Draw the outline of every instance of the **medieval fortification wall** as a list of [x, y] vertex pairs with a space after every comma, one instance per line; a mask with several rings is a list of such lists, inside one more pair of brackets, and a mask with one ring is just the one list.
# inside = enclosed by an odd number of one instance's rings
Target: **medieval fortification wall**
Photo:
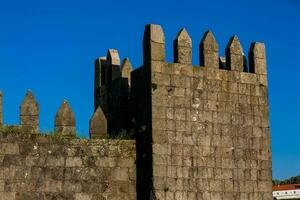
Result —
[[[101, 57], [95, 60], [95, 70], [94, 101], [95, 111], [90, 121], [90, 140], [76, 139], [76, 126], [74, 114], [65, 100], [55, 116], [55, 134], [51, 136], [39, 135], [39, 107], [31, 92], [28, 92], [20, 108], [20, 125], [16, 127], [3, 126], [0, 136], [0, 194], [6, 199], [125, 199], [152, 200], [272, 200], [272, 184], [268, 92], [265, 47], [263, 43], [251, 43], [247, 58], [236, 35], [230, 39], [225, 51], [225, 57], [220, 57], [218, 44], [211, 31], [205, 33], [199, 45], [199, 54], [200, 66], [192, 66], [192, 41], [186, 30], [182, 28], [174, 41], [174, 63], [165, 62], [165, 39], [162, 27], [152, 24], [145, 27], [143, 46], [144, 61], [142, 66], [133, 71], [128, 57], [121, 63], [117, 50], [109, 50], [106, 57]], [[133, 140], [110, 139], [112, 135], [117, 136], [124, 134]], [[2, 125], [2, 106], [0, 106], [0, 124]]]

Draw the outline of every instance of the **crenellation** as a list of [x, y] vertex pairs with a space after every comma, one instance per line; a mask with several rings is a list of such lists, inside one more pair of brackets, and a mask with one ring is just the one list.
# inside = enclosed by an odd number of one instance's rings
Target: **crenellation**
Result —
[[176, 63], [187, 64], [191, 64], [192, 62], [192, 41], [186, 29], [182, 28], [184, 29], [181, 29], [173, 43], [174, 53], [174, 62]]
[[39, 106], [33, 95], [31, 91], [27, 91], [26, 95], [20, 106], [20, 123], [21, 127], [27, 129], [29, 132], [38, 134], [37, 133], [39, 132]]
[[220, 68], [219, 57], [219, 48], [215, 38], [212, 32], [209, 30], [210, 31], [206, 31], [201, 41], [199, 46], [200, 56], [200, 65], [202, 66], [206, 66], [216, 68], [216, 69]]
[[225, 51], [226, 55], [226, 63], [227, 69], [234, 71], [243, 72], [245, 68], [245, 59], [243, 49], [241, 45], [237, 36], [236, 35], [231, 37], [228, 43]]
[[98, 107], [94, 113], [91, 119], [90, 118], [90, 123], [89, 130], [90, 138], [105, 138], [109, 136], [107, 130], [107, 121], [103, 111], [99, 105]]
[[128, 82], [129, 87], [131, 83], [131, 78], [132, 66], [130, 61], [129, 58], [125, 58], [122, 63], [121, 68], [121, 76], [122, 78], [126, 78]]
[[111, 65], [116, 65], [116, 66], [120, 65], [120, 59], [119, 55], [118, 50], [114, 49], [109, 49], [107, 53], [107, 62]]
[[60, 107], [55, 116], [55, 131], [60, 133], [64, 135], [65, 136], [69, 136], [71, 137], [76, 136], [76, 127], [75, 116], [68, 102], [64, 100]]
[[267, 73], [266, 61], [265, 48], [265, 44], [256, 42], [251, 44], [249, 52], [249, 71], [252, 73], [260, 74], [262, 75], [266, 75]]
[[[261, 87], [266, 87], [266, 75], [257, 74], [248, 72], [246, 60], [240, 43], [237, 37], [232, 37], [226, 49], [226, 58], [219, 58], [217, 44], [211, 32], [207, 32], [200, 46], [201, 65], [206, 62], [205, 66], [195, 67], [174, 59], [175, 63], [168, 63], [161, 60], [144, 63], [144, 69], [150, 69], [149, 76], [152, 85], [150, 97], [152, 110], [150, 140], [145, 137], [145, 142], [152, 142], [152, 146], [148, 147], [153, 156], [152, 166], [153, 174], [153, 189], [149, 188], [151, 192], [155, 191], [156, 196], [165, 199], [167, 195], [162, 189], [161, 185], [167, 185], [171, 182], [162, 178], [169, 174], [180, 181], [188, 180], [195, 185], [192, 174], [200, 169], [211, 171], [211, 173], [200, 176], [197, 183], [204, 184], [208, 178], [209, 187], [202, 187], [203, 192], [209, 193], [212, 198], [217, 199], [222, 198], [224, 189], [220, 184], [233, 178], [235, 186], [227, 193], [238, 198], [248, 198], [253, 191], [265, 195], [253, 187], [259, 178], [257, 174], [252, 174], [253, 182], [250, 178], [251, 162], [244, 162], [244, 160], [258, 161], [271, 159], [268, 150], [261, 150], [262, 146], [269, 146], [269, 134], [264, 138], [252, 137], [252, 131], [254, 127], [268, 127], [268, 106], [267, 93], [259, 97]], [[174, 193], [186, 200], [186, 187], [178, 187]], [[164, 166], [171, 167], [176, 166], [176, 173], [164, 172]], [[190, 147], [191, 152], [199, 152], [185, 154], [181, 151], [186, 147]], [[228, 159], [231, 165], [223, 165], [221, 159]], [[164, 156], [169, 162], [162, 162], [158, 157]], [[266, 193], [271, 194], [271, 187], [267, 187]], [[265, 117], [261, 117], [261, 110], [265, 110]], [[257, 108], [257, 116], [253, 115], [254, 108]], [[174, 48], [174, 55], [176, 55], [178, 48]], [[148, 51], [148, 46], [144, 47], [144, 52]], [[200, 157], [200, 162], [192, 162]], [[167, 131], [168, 137], [162, 137]], [[211, 199], [204, 195], [203, 199]], [[266, 180], [271, 181], [270, 176]], [[272, 168], [268, 168], [269, 173]]]
[[165, 61], [165, 37], [161, 25], [149, 24], [145, 26], [145, 28], [143, 40], [143, 49], [144, 61], [144, 65], [152, 61]]
[[100, 57], [95, 60], [95, 71], [94, 75], [95, 74], [94, 78], [95, 80], [94, 84], [94, 88], [97, 89], [101, 87], [101, 86], [105, 84], [105, 79], [106, 63], [106, 57]]
[[[94, 99], [95, 111], [100, 106], [104, 113], [107, 122], [107, 133], [112, 134], [118, 133], [121, 131], [126, 131], [130, 129], [129, 127], [131, 124], [130, 120], [132, 119], [131, 110], [130, 94], [131, 76], [132, 67], [129, 58], [125, 58], [120, 65], [120, 58], [117, 50], [113, 49], [109, 49], [105, 58], [96, 59], [95, 72], [99, 75], [95, 75], [95, 85], [99, 85], [99, 77], [101, 77], [101, 83], [99, 88], [95, 89]], [[100, 75], [99, 72], [101, 67], [101, 71]], [[99, 61], [96, 60], [101, 60], [101, 64]], [[98, 63], [102, 65], [96, 64]]]
[[95, 60], [94, 71], [94, 109], [95, 111], [100, 104], [104, 109], [104, 100], [101, 101], [99, 100], [104, 98], [103, 95], [105, 92], [104, 87], [105, 89], [106, 77], [106, 57], [100, 57]]
[[118, 79], [121, 75], [120, 60], [118, 51], [115, 49], [109, 49], [107, 53], [107, 57], [106, 64], [107, 62], [106, 79], [106, 83], [105, 83], [109, 89], [110, 88], [113, 80]]
[[[7, 175], [7, 180], [22, 180], [27, 168], [31, 169], [30, 180], [40, 179], [42, 185], [38, 188], [29, 184], [28, 188], [37, 193], [36, 197], [28, 195], [27, 186], [22, 188], [21, 198], [38, 198], [45, 193], [53, 199], [59, 197], [73, 199], [136, 199], [151, 200], [155, 199], [166, 200], [172, 199], [191, 200], [201, 199], [205, 200], [216, 199], [249, 199], [272, 200], [271, 148], [268, 95], [265, 47], [263, 43], [252, 43], [249, 52], [249, 67], [242, 48], [237, 36], [231, 38], [225, 50], [226, 57], [219, 56], [219, 48], [215, 38], [210, 30], [205, 33], [199, 46], [200, 54], [200, 66], [192, 66], [192, 40], [185, 29], [181, 29], [173, 43], [174, 51], [174, 63], [165, 62], [165, 39], [162, 26], [149, 24], [145, 28], [143, 43], [143, 66], [133, 70], [129, 58], [125, 58], [120, 65], [120, 57], [117, 50], [109, 49], [106, 57], [97, 58], [95, 62], [94, 103], [95, 109], [89, 124], [90, 140], [73, 139], [69, 136], [75, 136], [75, 116], [68, 103], [64, 101], [55, 117], [55, 132], [62, 132], [62, 141], [57, 141], [57, 137], [25, 134], [6, 135], [0, 131], [0, 156], [5, 156], [0, 164], [6, 170], [11, 167], [16, 173]], [[32, 94], [28, 93], [20, 108], [21, 127], [13, 127], [18, 134], [22, 127], [32, 125], [38, 128], [38, 105]], [[9, 192], [21, 193], [11, 182], [5, 181], [5, 186], [12, 189], [3, 193], [9, 197]], [[121, 136], [124, 134], [135, 139], [135, 143], [130, 140], [111, 140], [111, 136]], [[2, 115], [2, 106], [0, 106], [0, 117]], [[0, 94], [0, 105], [2, 98]]]

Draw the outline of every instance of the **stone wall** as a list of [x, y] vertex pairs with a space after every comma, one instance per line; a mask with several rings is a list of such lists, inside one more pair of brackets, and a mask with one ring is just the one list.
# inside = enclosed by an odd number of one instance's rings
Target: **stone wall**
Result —
[[132, 72], [132, 101], [135, 109], [133, 109], [133, 115], [136, 122], [135, 129], [136, 134], [137, 168], [137, 199], [148, 200], [152, 196], [151, 192], [153, 171], [152, 166], [152, 149], [151, 147], [152, 143], [152, 139], [151, 108], [151, 86], [149, 76], [149, 74], [146, 67], [140, 67]]
[[135, 146], [135, 142], [131, 140], [114, 140], [102, 139], [93, 140], [71, 139], [60, 138], [22, 133], [14, 130], [12, 133], [6, 133], [0, 132], [0, 196], [2, 200], [40, 200], [44, 199], [67, 200], [99, 200], [104, 199], [115, 200], [119, 199], [136, 200], [136, 189]]
[[[48, 199], [92, 200], [96, 199], [155, 200], [272, 200], [272, 182], [267, 73], [265, 47], [263, 43], [252, 43], [247, 59], [237, 36], [231, 37], [225, 51], [225, 56], [219, 58], [219, 47], [211, 31], [205, 33], [199, 45], [200, 66], [192, 66], [192, 41], [187, 31], [182, 28], [174, 41], [174, 63], [165, 62], [165, 38], [162, 28], [158, 25], [146, 25], [143, 41], [143, 66], [133, 71], [128, 57], [121, 64], [117, 50], [109, 50], [106, 57], [98, 58], [95, 62], [95, 82], [94, 99], [95, 111], [90, 121], [90, 140], [76, 139], [76, 125], [75, 114], [67, 100], [63, 102], [55, 116], [55, 129], [57, 133], [53, 136], [43, 136], [39, 134], [39, 105], [29, 90], [20, 107], [20, 129], [8, 129], [4, 126], [0, 132], [0, 197], [5, 200]], [[122, 140], [100, 139], [118, 135], [123, 132], [137, 140]], [[0, 128], [2, 125], [2, 96], [0, 92]]]
[[[141, 140], [137, 140], [138, 144], [148, 144], [138, 154], [138, 158], [149, 164], [143, 174], [148, 173], [148, 176], [138, 176], [138, 182], [149, 182], [146, 199], [214, 200], [218, 199], [229, 200], [251, 200], [272, 200], [271, 156], [269, 124], [269, 116], [265, 54], [264, 45], [260, 43], [252, 43], [249, 53], [250, 66], [248, 66], [241, 46], [236, 36], [231, 38], [226, 49], [226, 59], [218, 57], [218, 46], [211, 32], [207, 32], [199, 45], [201, 62], [206, 67], [192, 66], [191, 61], [191, 41], [186, 30], [182, 30], [174, 41], [174, 63], [165, 63], [165, 41], [162, 28], [157, 25], [146, 25], [144, 37], [144, 66], [140, 70], [145, 77], [144, 86], [140, 80], [138, 84], [140, 89], [150, 90], [150, 95], [144, 95], [144, 100], [140, 97], [145, 110], [150, 110], [149, 124], [145, 129]], [[138, 194], [146, 191], [138, 190]], [[139, 74], [135, 70], [132, 74]]]

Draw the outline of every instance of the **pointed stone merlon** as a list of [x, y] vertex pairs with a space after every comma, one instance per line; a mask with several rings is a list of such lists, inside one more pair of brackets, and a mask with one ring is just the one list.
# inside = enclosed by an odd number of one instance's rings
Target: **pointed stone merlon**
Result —
[[0, 91], [0, 127], [4, 126], [3, 125], [3, 115], [2, 102], [2, 91]]
[[120, 59], [119, 55], [118, 50], [114, 49], [109, 49], [107, 55], [107, 60], [109, 64], [114, 65], [120, 65]]
[[245, 58], [242, 46], [241, 45], [237, 36], [232, 36], [234, 37], [231, 37], [229, 42], [227, 46], [225, 51], [226, 55], [226, 65], [227, 69], [234, 71], [236, 71], [243, 72], [245, 67]]
[[112, 81], [120, 77], [121, 76], [120, 65], [120, 59], [118, 51], [115, 49], [109, 49], [107, 53], [107, 57], [106, 58], [107, 62], [106, 73], [105, 79], [107, 87], [109, 87], [110, 86]]
[[67, 101], [64, 101], [56, 114], [55, 119], [55, 131], [61, 133], [66, 136], [75, 136], [76, 134], [76, 130], [75, 126], [76, 126], [74, 113], [73, 112]]
[[95, 72], [94, 87], [95, 89], [100, 87], [105, 84], [105, 73], [106, 57], [100, 57], [96, 59], [95, 62], [94, 68]]
[[219, 68], [219, 48], [215, 38], [212, 32], [210, 31], [206, 31], [201, 41], [199, 46], [200, 56], [200, 65], [203, 66], [217, 68]]
[[192, 63], [192, 41], [187, 31], [183, 28], [184, 29], [181, 29], [173, 43], [174, 53], [174, 61], [175, 63], [190, 64]]
[[20, 123], [21, 127], [27, 130], [31, 133], [36, 133], [36, 135], [39, 131], [39, 107], [38, 103], [33, 95], [31, 91], [28, 91], [20, 106]]
[[94, 113], [91, 119], [90, 118], [89, 126], [89, 130], [90, 138], [106, 138], [109, 136], [107, 132], [107, 120], [105, 116], [103, 111], [100, 106], [99, 106]]
[[104, 84], [105, 85], [106, 67], [106, 57], [100, 57], [95, 60], [94, 71], [94, 103], [95, 111], [96, 109], [100, 103], [101, 99], [101, 88]]
[[131, 78], [132, 66], [130, 62], [129, 58], [125, 58], [122, 63], [121, 68], [121, 77], [123, 78], [127, 78], [128, 82], [129, 87], [131, 84]]
[[147, 64], [152, 61], [165, 61], [165, 38], [163, 30], [161, 26], [159, 25], [153, 24], [149, 24], [145, 26], [145, 28], [143, 40], [143, 56], [144, 64]]
[[265, 47], [264, 43], [260, 43], [256, 42], [251, 44], [249, 52], [249, 72], [255, 73], [258, 74], [265, 75], [267, 74], [267, 70], [266, 57]]

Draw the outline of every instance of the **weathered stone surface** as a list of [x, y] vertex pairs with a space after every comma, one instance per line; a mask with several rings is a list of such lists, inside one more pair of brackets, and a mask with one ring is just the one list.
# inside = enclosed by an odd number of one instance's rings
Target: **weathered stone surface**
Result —
[[63, 134], [63, 135], [70, 136], [75, 136], [76, 134], [76, 127], [75, 116], [72, 110], [67, 101], [64, 101], [56, 114], [55, 119], [55, 131], [56, 131]]
[[[131, 75], [132, 67], [130, 62], [128, 58], [124, 59], [122, 64], [120, 67], [119, 56], [117, 50], [110, 49], [108, 51], [106, 60], [101, 60], [101, 70], [103, 68], [103, 72], [101, 71], [101, 82], [99, 87], [99, 79], [95, 74], [95, 85], [99, 88], [95, 88], [94, 100], [95, 112], [99, 105], [104, 112], [107, 122], [107, 132], [112, 133], [118, 133], [122, 131], [129, 131], [131, 123], [132, 117], [130, 109], [131, 106], [130, 99]], [[99, 70], [95, 73], [99, 73], [100, 68]], [[105, 74], [103, 79], [102, 75]]]
[[0, 146], [0, 199], [11, 200], [58, 199], [68, 199], [72, 200], [77, 199], [105, 199], [109, 200], [120, 199], [136, 200], [136, 180], [135, 158], [135, 142], [132, 140], [111, 140], [107, 139], [99, 140], [90, 140], [72, 139], [59, 141], [45, 135], [38, 135], [7, 133], [0, 132]]
[[100, 57], [95, 60], [95, 76], [94, 87], [97, 88], [102, 87], [100, 86], [105, 84], [105, 71], [106, 57]]
[[95, 60], [95, 64], [94, 68], [95, 72], [94, 79], [94, 110], [96, 110], [98, 106], [104, 106], [103, 99], [103, 88], [106, 82], [106, 67], [107, 69], [106, 57], [100, 57]]
[[121, 73], [120, 62], [119, 54], [117, 50], [115, 49], [109, 49], [107, 53], [107, 69], [108, 73], [106, 77], [107, 79], [111, 79], [108, 81], [112, 81], [121, 77]]
[[256, 42], [251, 44], [249, 52], [249, 70], [250, 72], [259, 74], [266, 75], [267, 73], [266, 58], [265, 51], [265, 47], [264, 43], [260, 43]]
[[237, 38], [233, 36], [226, 49], [226, 59], [218, 57], [218, 47], [211, 33], [206, 34], [199, 49], [207, 50], [201, 55], [211, 59], [205, 61], [214, 64], [207, 64], [203, 67], [194, 67], [181, 63], [171, 63], [155, 60], [151, 62], [145, 62], [143, 67], [133, 71], [132, 92], [133, 104], [137, 110], [133, 113], [139, 127], [144, 126], [137, 138], [138, 166], [137, 187], [138, 199], [149, 199], [154, 198], [163, 200], [174, 199], [188, 200], [193, 199], [262, 199], [271, 200], [271, 166], [267, 164], [262, 165], [263, 162], [271, 163], [270, 145], [268, 103], [266, 74], [244, 72], [244, 56], [242, 48]]
[[119, 55], [118, 50], [114, 49], [109, 49], [107, 55], [107, 62], [108, 60], [109, 64], [114, 65], [120, 65], [120, 59]]
[[25, 97], [20, 106], [20, 125], [24, 128], [33, 133], [38, 133], [39, 131], [39, 106], [31, 91], [28, 91]]
[[165, 39], [163, 30], [161, 26], [160, 25], [152, 24], [147, 24], [145, 28], [143, 42], [144, 59], [144, 63], [147, 63], [151, 61], [164, 61], [165, 59]]
[[[99, 106], [102, 108], [107, 120], [108, 128], [109, 132], [115, 131], [115, 126], [118, 126], [115, 120], [119, 115], [120, 114], [117, 103], [115, 103], [119, 101], [118, 95], [119, 97], [120, 85], [121, 73], [120, 60], [119, 55], [117, 50], [113, 49], [109, 49], [107, 53], [106, 72], [105, 81], [105, 85], [101, 86], [100, 102]], [[96, 107], [95, 110], [97, 109]]]
[[232, 36], [230, 39], [229, 43], [228, 43], [225, 51], [226, 53], [226, 60], [227, 68], [233, 71], [236, 71], [243, 72], [245, 67], [245, 62], [244, 64], [245, 59], [243, 50], [241, 45], [239, 41], [237, 36]]
[[152, 42], [164, 44], [165, 42], [164, 34], [161, 26], [156, 24], [148, 24], [150, 25], [146, 25], [146, 29], [148, 29], [149, 27], [150, 39]]
[[131, 81], [131, 76], [132, 66], [130, 62], [129, 58], [125, 58], [123, 61], [122, 65], [121, 66], [121, 76], [122, 78], [126, 78], [128, 80], [128, 84], [130, 87]]
[[192, 60], [192, 41], [187, 31], [183, 28], [184, 29], [181, 29], [173, 43], [174, 51], [174, 62], [178, 63], [187, 64], [191, 64]]
[[[203, 56], [210, 59], [204, 67], [191, 67], [189, 53], [182, 50], [191, 48], [189, 38], [184, 30], [178, 35], [176, 43], [178, 52], [183, 51], [178, 57], [178, 63], [164, 63], [164, 36], [160, 26], [148, 25], [145, 32], [144, 43], [144, 66], [131, 72], [130, 61], [125, 59], [122, 65], [115, 61], [115, 52], [109, 52], [107, 66], [119, 69], [119, 75], [113, 76], [111, 71], [109, 81], [102, 82], [102, 73], [99, 67], [102, 61], [98, 60], [94, 86], [99, 88], [99, 104], [108, 106], [106, 112], [96, 109], [90, 123], [92, 137], [102, 132], [107, 133], [99, 121], [103, 122], [107, 113], [111, 114], [113, 126], [123, 127], [120, 122], [124, 122], [123, 115], [129, 115], [128, 119], [133, 119], [137, 142], [136, 147], [132, 141], [108, 140], [77, 140], [73, 139], [60, 141], [56, 138], [36, 135], [0, 133], [0, 196], [5, 199], [134, 199], [179, 199], [183, 200], [204, 199], [261, 199], [272, 200], [270, 132], [266, 66], [264, 45], [259, 43], [252, 44], [249, 52], [250, 72], [244, 71], [244, 54], [238, 39], [233, 36], [226, 49], [226, 59], [218, 57], [218, 47], [213, 36], [207, 33], [202, 42]], [[66, 101], [56, 115], [55, 128], [66, 135], [75, 134], [75, 123], [74, 114]], [[20, 110], [22, 116], [36, 116], [36, 109], [30, 109], [30, 97]], [[128, 86], [126, 80], [131, 79], [132, 73], [132, 85]], [[139, 156], [135, 166], [135, 152]], [[136, 187], [139, 193], [136, 198]], [[137, 176], [138, 183], [134, 184]], [[227, 62], [228, 67], [223, 66]]]
[[0, 192], [1, 198], [4, 200], [15, 200], [16, 193], [14, 192]]
[[99, 106], [94, 113], [91, 119], [90, 120], [90, 131], [89, 129], [90, 134], [90, 138], [104, 138], [108, 137], [107, 128], [107, 121], [105, 115], [100, 106]]
[[200, 65], [203, 66], [211, 67], [215, 68], [219, 68], [219, 48], [215, 38], [212, 32], [210, 31], [206, 31], [202, 39], [199, 47], [200, 53]]

